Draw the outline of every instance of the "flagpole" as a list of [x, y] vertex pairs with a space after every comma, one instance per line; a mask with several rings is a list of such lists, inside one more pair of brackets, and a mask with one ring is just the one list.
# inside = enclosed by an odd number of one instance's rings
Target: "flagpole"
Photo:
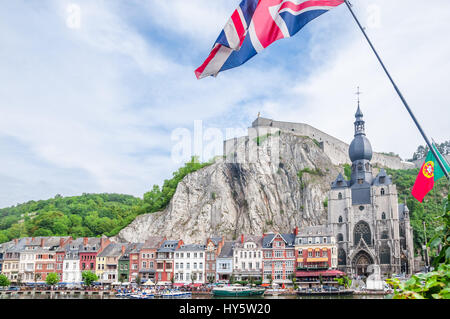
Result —
[[389, 73], [384, 64], [373, 45], [351, 7], [349, 0], [344, 0], [348, 8], [352, 15], [362, 32], [385, 72], [404, 105], [420, 132], [425, 141], [439, 165], [443, 171], [448, 180], [450, 180], [449, 175], [445, 167], [439, 157], [436, 153], [429, 140], [410, 108], [408, 104]]

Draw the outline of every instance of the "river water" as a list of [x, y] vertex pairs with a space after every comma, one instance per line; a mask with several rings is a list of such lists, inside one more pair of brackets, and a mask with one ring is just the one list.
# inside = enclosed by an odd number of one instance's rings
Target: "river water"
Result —
[[[237, 298], [233, 297], [216, 297], [209, 295], [195, 295], [190, 298], [175, 298], [178, 299], [389, 299], [391, 296], [375, 295], [345, 295], [337, 296], [339, 295], [321, 296], [314, 295], [308, 296], [273, 296], [251, 297], [241, 297]], [[15, 295], [4, 295], [0, 296], [0, 299], [106, 299], [125, 299], [113, 296], [87, 295], [62, 295], [58, 294], [46, 295]], [[152, 300], [150, 299], [147, 301], [152, 302]], [[154, 298], [157, 300], [161, 298]], [[169, 298], [163, 298], [166, 299], [171, 299]]]

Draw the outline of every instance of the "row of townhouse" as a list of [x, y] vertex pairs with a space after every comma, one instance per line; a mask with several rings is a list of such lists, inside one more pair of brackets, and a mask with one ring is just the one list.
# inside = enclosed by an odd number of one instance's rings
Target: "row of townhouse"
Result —
[[331, 276], [337, 265], [337, 250], [334, 238], [329, 229], [324, 226], [296, 228], [292, 233], [267, 233], [260, 236], [241, 235], [236, 241], [225, 241], [223, 237], [212, 237], [207, 239], [204, 244], [186, 244], [181, 240], [169, 240], [165, 237], [159, 236], [149, 237], [144, 243], [112, 243], [107, 237], [95, 238], [47, 237], [24, 238], [0, 245], [0, 270], [13, 282], [42, 282], [50, 272], [58, 272], [61, 282], [69, 284], [81, 284], [83, 271], [91, 271], [96, 273], [101, 283], [133, 282], [150, 280], [159, 284], [173, 283], [177, 285], [190, 284], [198, 285], [210, 282], [229, 281], [233, 276], [235, 280], [260, 280], [265, 283], [290, 284], [295, 276], [299, 282], [311, 275], [313, 271], [317, 275]]

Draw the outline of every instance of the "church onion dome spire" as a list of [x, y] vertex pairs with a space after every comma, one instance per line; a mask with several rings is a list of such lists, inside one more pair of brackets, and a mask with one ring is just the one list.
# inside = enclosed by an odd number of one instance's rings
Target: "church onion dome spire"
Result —
[[355, 117], [356, 119], [354, 123], [355, 131], [355, 137], [350, 145], [349, 151], [349, 155], [352, 162], [359, 160], [371, 160], [373, 155], [372, 147], [369, 141], [365, 135], [365, 122], [363, 119], [363, 115], [360, 108], [358, 100], [358, 108]]

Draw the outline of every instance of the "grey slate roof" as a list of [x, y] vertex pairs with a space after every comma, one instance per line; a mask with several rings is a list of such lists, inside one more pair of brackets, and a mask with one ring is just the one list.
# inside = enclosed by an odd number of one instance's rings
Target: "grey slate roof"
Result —
[[164, 238], [163, 236], [151, 236], [147, 238], [147, 239], [144, 243], [143, 248], [150, 249], [157, 249], [162, 245], [160, 245]]
[[[378, 186], [383, 185], [387, 185], [392, 184], [392, 179], [391, 181], [390, 175], [389, 177], [383, 167], [373, 181], [372, 185]], [[384, 178], [384, 182], [383, 180]]]
[[235, 243], [236, 242], [230, 241], [225, 241], [220, 253], [217, 258], [232, 258], [233, 256], [233, 247]]
[[340, 172], [339, 174], [335, 180], [335, 181], [332, 182], [331, 187], [332, 189], [348, 187], [349, 185], [349, 181], [346, 181], [342, 174]]
[[187, 245], [183, 245], [176, 249], [176, 251], [204, 251], [206, 247], [205, 245], [193, 244], [189, 244]]
[[160, 252], [171, 252], [175, 251], [176, 248], [178, 244], [178, 241], [176, 240], [167, 240], [163, 242], [161, 246], [157, 251]]
[[122, 254], [122, 246], [127, 245], [123, 243], [110, 243], [102, 252], [98, 254], [98, 257], [108, 257], [121, 256]]
[[405, 213], [408, 212], [409, 214], [409, 210], [407, 206], [405, 205], [407, 204], [398, 204], [399, 219], [402, 220], [406, 219], [405, 218]]
[[[249, 242], [255, 242], [258, 248], [262, 247], [262, 236], [250, 235], [244, 235], [244, 243]], [[236, 242], [235, 247], [243, 247], [243, 242], [242, 244], [239, 236], [239, 240]]]
[[[262, 244], [263, 248], [271, 248], [272, 246], [272, 241], [277, 235], [278, 234], [270, 233], [265, 236], [264, 236]], [[293, 247], [295, 243], [295, 234], [291, 233], [292, 234], [279, 234], [284, 240], [286, 243], [286, 247]]]
[[308, 226], [299, 228], [298, 234], [297, 237], [321, 236], [332, 236], [333, 234], [331, 229], [325, 225], [319, 225], [315, 226]]

